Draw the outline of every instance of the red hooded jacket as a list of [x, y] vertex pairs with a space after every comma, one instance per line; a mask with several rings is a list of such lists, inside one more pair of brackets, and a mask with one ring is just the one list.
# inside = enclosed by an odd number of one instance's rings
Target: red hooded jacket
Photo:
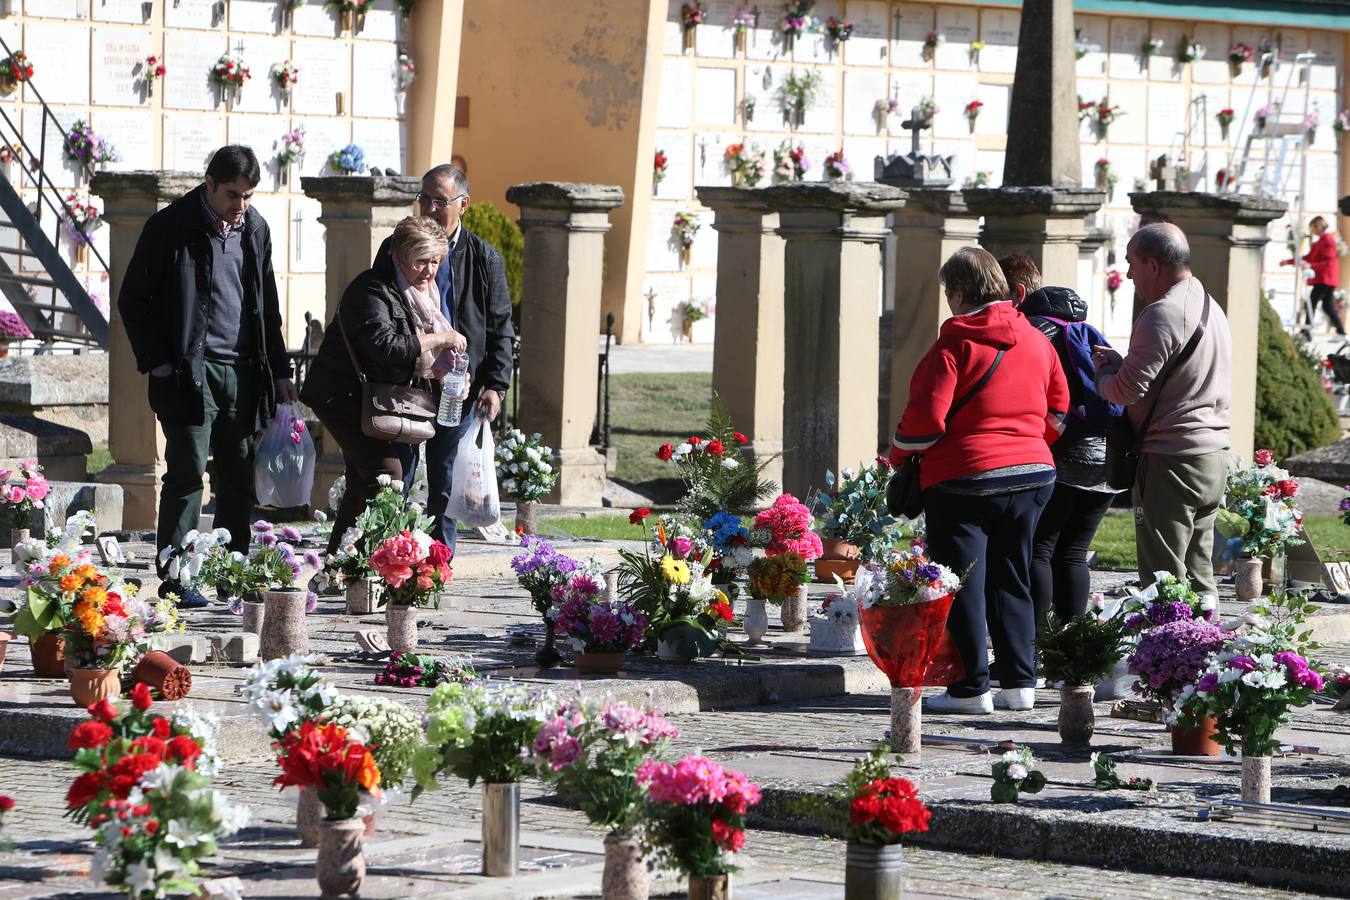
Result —
[[[1009, 302], [996, 302], [964, 315], [951, 317], [941, 326], [939, 338], [918, 365], [911, 379], [909, 397], [888, 457], [895, 466], [914, 453], [924, 452], [921, 480], [922, 488], [998, 468], [1039, 463], [1054, 466], [1049, 446], [1062, 433], [1070, 396], [1055, 347]], [[956, 414], [950, 423], [944, 422], [950, 407], [986, 373], [1000, 348], [1006, 353], [990, 380]]]
[[1308, 254], [1304, 255], [1303, 260], [1310, 265], [1312, 272], [1307, 280], [1307, 284], [1339, 286], [1340, 278], [1336, 239], [1334, 234], [1327, 230], [1312, 246]]

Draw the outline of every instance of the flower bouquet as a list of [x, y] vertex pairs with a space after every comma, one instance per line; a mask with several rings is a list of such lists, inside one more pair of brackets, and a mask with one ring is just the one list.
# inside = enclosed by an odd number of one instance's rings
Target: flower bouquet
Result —
[[836, 476], [831, 470], [825, 473], [826, 489], [815, 493], [812, 504], [812, 512], [821, 519], [822, 554], [815, 564], [817, 581], [832, 581], [835, 574], [850, 582], [858, 565], [857, 560], [871, 562], [883, 555], [893, 542], [890, 534], [896, 521], [886, 509], [885, 487], [890, 475], [890, 465], [883, 460], [879, 460], [855, 472], [849, 469], [842, 470], [836, 487]]
[[376, 685], [404, 687], [425, 687], [432, 688], [443, 683], [477, 681], [480, 677], [470, 663], [461, 660], [417, 654], [402, 654], [393, 650], [384, 670], [373, 677]]
[[685, 49], [692, 49], [694, 45], [694, 34], [698, 26], [703, 22], [706, 12], [704, 0], [690, 0], [690, 2], [684, 2], [681, 6], [681, 25], [685, 41]]
[[590, 575], [578, 574], [554, 591], [554, 604], [548, 612], [556, 633], [568, 641], [576, 655], [576, 666], [579, 673], [594, 674], [613, 674], [619, 670], [625, 652], [643, 644], [647, 618], [627, 602], [600, 597], [600, 585]]
[[1222, 138], [1227, 141], [1230, 126], [1235, 117], [1234, 109], [1230, 107], [1224, 107], [1216, 114], [1216, 118], [1220, 127]]
[[916, 107], [916, 120], [921, 128], [927, 128], [932, 126], [935, 116], [940, 110], [932, 96], [923, 96]]
[[1264, 131], [1266, 123], [1271, 114], [1271, 107], [1268, 105], [1263, 105], [1256, 110], [1253, 116], [1256, 133]]
[[750, 643], [758, 643], [769, 628], [765, 602], [780, 608], [780, 621], [785, 632], [796, 632], [802, 630], [807, 615], [805, 584], [808, 579], [806, 563], [802, 556], [793, 550], [782, 553], [754, 559], [748, 569], [750, 595], [743, 625]]
[[345, 696], [325, 712], [324, 721], [337, 724], [367, 745], [380, 773], [380, 785], [383, 790], [397, 790], [411, 772], [415, 752], [425, 744], [421, 715], [399, 701], [382, 698]]
[[297, 163], [303, 158], [305, 150], [305, 131], [303, 125], [298, 125], [291, 131], [284, 133], [278, 141], [279, 150], [274, 157], [277, 163], [281, 184], [288, 184], [290, 167]]
[[1228, 59], [1235, 78], [1240, 75], [1244, 64], [1253, 61], [1255, 57], [1255, 49], [1244, 42], [1236, 42], [1230, 46], [1228, 53]]
[[1109, 197], [1119, 180], [1108, 157], [1103, 157], [1098, 159], [1094, 165], [1095, 182], [1097, 189], [1106, 191]]
[[41, 465], [34, 460], [25, 460], [20, 463], [18, 474], [8, 469], [0, 469], [0, 516], [15, 533], [11, 534], [11, 546], [28, 539], [29, 526], [35, 514], [44, 508], [45, 501], [50, 489]]
[[335, 173], [349, 175], [358, 175], [363, 173], [365, 169], [365, 160], [364, 151], [360, 146], [353, 143], [332, 152], [328, 158], [328, 165], [331, 171]]
[[845, 156], [842, 148], [827, 155], [823, 165], [823, 171], [826, 182], [834, 182], [852, 180], [853, 171]]
[[760, 801], [760, 789], [742, 773], [724, 770], [719, 764], [702, 756], [690, 755], [673, 764], [648, 759], [637, 768], [638, 783], [647, 788], [649, 807], [646, 823], [646, 834], [658, 863], [686, 874], [691, 878], [690, 896], [696, 895], [695, 882], [719, 884], [723, 889], [696, 894], [700, 896], [729, 896], [728, 875], [736, 870], [725, 854], [739, 852], [745, 844], [745, 813]]
[[783, 37], [785, 52], [791, 49], [797, 37], [812, 29], [816, 21], [811, 15], [816, 0], [785, 0], [782, 18], [779, 25], [779, 29]]
[[806, 113], [813, 106], [822, 84], [822, 74], [812, 68], [799, 75], [794, 68], [789, 72], [780, 88], [779, 104], [785, 122], [793, 129], [803, 126]]
[[1165, 41], [1161, 38], [1147, 38], [1141, 46], [1140, 55], [1145, 61], [1163, 50], [1165, 46]]
[[716, 588], [708, 569], [714, 553], [710, 547], [699, 554], [692, 539], [668, 535], [664, 521], [657, 521], [655, 540], [645, 544], [643, 552], [619, 550], [621, 561], [617, 568], [620, 597], [646, 618], [648, 624], [645, 643], [647, 649], [655, 648], [661, 658], [688, 660], [728, 647], [723, 635], [724, 624], [734, 619], [726, 595]]
[[322, 720], [330, 715], [330, 711], [339, 701], [339, 693], [314, 666], [317, 656], [294, 656], [284, 659], [278, 659], [257, 663], [246, 675], [239, 690], [249, 710], [268, 730], [274, 741], [279, 741], [306, 722]]
[[804, 560], [809, 562], [819, 558], [823, 551], [820, 539], [811, 529], [813, 521], [810, 509], [791, 494], [780, 494], [769, 508], [756, 514], [754, 522], [755, 530], [767, 530], [769, 538], [765, 548], [765, 553], [771, 556], [792, 552], [799, 554]]
[[1208, 49], [1205, 45], [1194, 40], [1186, 35], [1182, 35], [1177, 50], [1177, 58], [1180, 63], [1192, 63], [1202, 59], [1206, 56]]
[[1180, 580], [1170, 572], [1158, 571], [1154, 573], [1154, 583], [1144, 590], [1128, 597], [1122, 607], [1126, 615], [1124, 625], [1127, 632], [1136, 634], [1172, 621], [1196, 619], [1212, 622], [1217, 621], [1217, 598], [1208, 595], [1201, 597], [1190, 586], [1188, 582]]
[[937, 31], [929, 31], [926, 35], [922, 47], [922, 58], [926, 61], [932, 61], [935, 55], [936, 50], [945, 40], [944, 35]]
[[210, 776], [216, 765], [211, 746], [215, 739], [205, 719], [191, 712], [175, 713], [172, 719], [150, 713], [151, 701], [147, 687], [138, 684], [130, 711], [105, 701], [90, 706], [91, 719], [76, 726], [69, 739], [80, 773], [67, 792], [67, 814], [94, 827], [97, 848], [90, 865], [90, 879], [117, 889], [136, 899], [197, 892], [200, 860], [215, 854], [218, 840], [242, 828], [248, 821], [248, 809], [231, 803], [211, 787]]
[[[62, 584], [83, 582], [83, 586], [77, 588], [70, 621], [63, 633], [67, 662], [71, 666], [72, 692], [76, 689], [78, 671], [89, 670], [120, 672], [127, 664], [144, 652], [144, 641], [149, 635], [179, 629], [177, 610], [172, 598], [139, 599], [135, 585], [113, 583], [109, 577], [100, 573], [90, 564], [75, 568]], [[86, 705], [78, 694], [75, 699], [81, 706]]]
[[970, 131], [973, 133], [975, 129], [977, 119], [984, 104], [981, 100], [976, 99], [969, 102], [963, 109], [963, 113], [967, 120]]
[[726, 169], [731, 174], [733, 186], [755, 187], [766, 175], [766, 164], [765, 155], [756, 144], [732, 143], [725, 149], [723, 162]]
[[224, 53], [210, 69], [210, 81], [219, 88], [221, 99], [228, 109], [232, 106], [244, 84], [251, 79], [251, 72], [240, 57]]
[[804, 147], [800, 146], [793, 147], [785, 140], [773, 153], [774, 162], [773, 179], [774, 183], [787, 183], [803, 181], [811, 166]]
[[0, 94], [7, 96], [15, 92], [20, 83], [31, 80], [34, 73], [34, 68], [24, 51], [20, 49], [13, 52], [7, 57], [0, 61]]
[[283, 101], [290, 99], [294, 86], [298, 83], [299, 69], [289, 59], [285, 61], [273, 64], [269, 72], [270, 79]]
[[1213, 717], [1201, 716], [1181, 719], [1177, 699], [1187, 687], [1193, 687], [1207, 666], [1209, 657], [1220, 650], [1230, 636], [1217, 625], [1201, 619], [1177, 619], [1154, 627], [1143, 634], [1128, 662], [1128, 673], [1139, 677], [1133, 688], [1136, 693], [1161, 704], [1168, 709], [1166, 718], [1172, 729], [1173, 752], [1182, 755], [1217, 755], [1220, 749], [1214, 739], [1216, 725]]
[[852, 21], [843, 17], [829, 16], [824, 23], [824, 30], [829, 39], [836, 44], [848, 41], [851, 37], [855, 27]]
[[[646, 884], [647, 876], [636, 834], [642, 823], [648, 794], [638, 782], [636, 773], [645, 761], [665, 755], [670, 741], [678, 737], [678, 730], [655, 710], [612, 701], [598, 702], [579, 697], [562, 706], [540, 728], [531, 747], [540, 780], [555, 786], [559, 796], [580, 807], [590, 823], [608, 831], [605, 841], [606, 866], [602, 894], [612, 896], [611, 876], [626, 884]], [[645, 895], [646, 890], [634, 890], [633, 896]]]
[[998, 803], [1017, 803], [1021, 793], [1038, 793], [1043, 789], [1047, 781], [1043, 773], [1035, 768], [1035, 760], [1030, 747], [1022, 747], [1004, 753], [1000, 759], [992, 765], [992, 773], [994, 782], [991, 786], [991, 801]]
[[355, 525], [342, 534], [338, 549], [325, 560], [321, 581], [330, 581], [346, 589], [348, 613], [367, 613], [375, 611], [381, 585], [370, 564], [371, 556], [387, 539], [406, 531], [427, 531], [432, 525], [431, 517], [425, 516], [417, 504], [405, 503], [401, 485], [395, 485], [388, 475], [381, 475], [379, 491], [357, 518]]
[[535, 534], [535, 514], [539, 499], [553, 489], [558, 476], [550, 461], [553, 457], [553, 449], [543, 444], [539, 432], [528, 435], [516, 428], [510, 428], [504, 439], [496, 445], [495, 456], [502, 494], [517, 502], [517, 531], [524, 534]]
[[13, 631], [28, 637], [35, 671], [41, 677], [66, 678], [64, 664], [65, 631], [74, 623], [73, 607], [84, 598], [84, 591], [94, 587], [106, 590], [111, 580], [91, 564], [91, 552], [85, 551], [72, 553], [62, 551], [48, 556], [40, 542], [35, 541], [15, 546], [15, 561], [25, 566], [21, 581], [26, 588], [25, 597], [17, 603], [12, 615]]
[[153, 90], [155, 82], [166, 75], [166, 67], [158, 56], [150, 55], [141, 63], [139, 80], [147, 98], [153, 95]]
[[[228, 560], [231, 535], [227, 529], [219, 528], [212, 531], [200, 532], [194, 529], [185, 534], [180, 547], [166, 546], [157, 555], [158, 568], [163, 572], [165, 582], [176, 584], [179, 589], [175, 593], [181, 598], [188, 591], [200, 591]], [[230, 594], [218, 599], [228, 599]]]
[[1109, 125], [1124, 114], [1119, 106], [1111, 106], [1108, 99], [1104, 98], [1094, 104], [1090, 104], [1088, 118], [1092, 121], [1098, 136], [1099, 140], [1107, 140]]
[[119, 161], [121, 157], [113, 145], [97, 135], [89, 124], [83, 118], [74, 122], [64, 141], [63, 152], [65, 159], [83, 167], [95, 168], [105, 163]]
[[658, 149], [654, 156], [652, 180], [653, 186], [653, 193], [655, 194], [659, 185], [667, 176], [668, 164], [668, 158], [663, 150]]
[[774, 489], [773, 483], [762, 478], [765, 469], [778, 455], [757, 458], [745, 449], [749, 438], [736, 430], [724, 402], [714, 394], [710, 416], [703, 435], [693, 435], [678, 444], [664, 443], [655, 451], [658, 459], [670, 463], [686, 487], [678, 508], [703, 520], [722, 510], [737, 515], [749, 515]]
[[1112, 672], [1118, 661], [1129, 652], [1123, 615], [1119, 610], [1115, 616], [1102, 617], [1088, 611], [1064, 621], [1052, 610], [1047, 613], [1036, 639], [1041, 671], [1047, 682], [1061, 682], [1058, 730], [1063, 743], [1088, 743], [1095, 729], [1093, 704], [1096, 683]]
[[714, 555], [708, 567], [713, 573], [714, 583], [726, 586], [733, 599], [739, 589], [732, 583], [737, 573], [748, 568], [754, 558], [750, 531], [743, 526], [740, 516], [720, 510], [703, 522], [700, 532], [707, 537]]
[[689, 264], [696, 235], [701, 227], [696, 213], [688, 211], [677, 211], [672, 220], [672, 242], [681, 254], [681, 262], [682, 266]]
[[1287, 471], [1275, 465], [1271, 451], [1263, 449], [1255, 452], [1253, 465], [1229, 469], [1223, 505], [1216, 520], [1216, 529], [1229, 541], [1228, 554], [1231, 558], [1241, 552], [1242, 557], [1234, 576], [1240, 600], [1250, 600], [1260, 594], [1260, 570], [1263, 560], [1272, 560], [1283, 555], [1289, 547], [1304, 543], [1298, 534], [1304, 516], [1295, 504], [1299, 489], [1298, 481], [1290, 477]]
[[553, 603], [554, 591], [568, 583], [574, 574], [588, 574], [593, 580], [601, 577], [601, 564], [592, 556], [580, 562], [557, 552], [549, 542], [541, 538], [526, 535], [521, 538], [521, 546], [524, 552], [513, 558], [511, 564], [520, 585], [529, 593], [536, 612], [545, 620], [545, 643], [536, 654], [536, 662], [543, 668], [553, 667], [561, 660], [561, 655], [554, 647], [555, 638], [554, 621], [548, 615]]

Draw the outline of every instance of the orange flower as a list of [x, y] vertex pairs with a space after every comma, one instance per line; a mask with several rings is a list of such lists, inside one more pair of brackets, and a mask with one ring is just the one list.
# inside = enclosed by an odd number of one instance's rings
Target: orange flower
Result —
[[97, 636], [104, 628], [104, 617], [92, 604], [81, 603], [76, 605], [73, 611], [75, 617], [80, 623], [85, 632], [91, 636]]
[[82, 579], [89, 580], [96, 578], [98, 574], [97, 570], [93, 565], [85, 564], [75, 568], [73, 573]]
[[364, 755], [357, 773], [357, 782], [364, 789], [373, 793], [378, 791], [381, 774], [373, 757], [368, 751]]
[[108, 593], [105, 588], [96, 585], [86, 588], [81, 595], [83, 600], [92, 604], [97, 608], [101, 609], [107, 601]]
[[73, 563], [69, 555], [59, 554], [51, 560], [49, 567], [49, 574], [54, 575], [67, 568]]
[[739, 156], [743, 149], [744, 144], [735, 143], [727, 146], [725, 153], [725, 157], [729, 160]]
[[59, 582], [59, 587], [62, 592], [69, 593], [76, 591], [83, 585], [84, 580], [73, 574], [67, 574], [62, 576]]

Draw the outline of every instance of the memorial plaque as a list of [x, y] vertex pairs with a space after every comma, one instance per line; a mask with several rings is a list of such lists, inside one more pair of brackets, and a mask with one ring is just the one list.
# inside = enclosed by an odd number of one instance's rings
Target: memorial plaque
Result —
[[398, 173], [406, 173], [405, 145], [406, 141], [405, 126], [401, 123], [390, 121], [358, 120], [352, 122], [352, 142], [363, 148], [367, 166], [378, 166], [381, 170], [390, 169]]
[[658, 126], [664, 128], [689, 128], [691, 124], [693, 79], [694, 66], [692, 59], [678, 58], [667, 58], [662, 61], [661, 87], [658, 110]]
[[[1149, 145], [1157, 147], [1181, 147], [1188, 116], [1187, 93], [1185, 87], [1169, 85], [1155, 84], [1149, 87], [1147, 110], [1147, 135]], [[1123, 119], [1112, 124], [1112, 130], [1123, 123]]]
[[1148, 116], [1147, 109], [1147, 86], [1141, 83], [1127, 83], [1111, 85], [1109, 99], [1111, 104], [1120, 107], [1121, 114], [1108, 128], [1109, 139], [1113, 144], [1124, 143], [1145, 143]]
[[889, 38], [889, 12], [887, 3], [877, 0], [853, 0], [847, 5], [848, 13], [855, 26], [851, 39], [844, 45], [844, 62], [849, 66], [885, 66], [887, 62]]
[[[289, 236], [290, 262], [289, 269], [291, 273], [317, 273], [325, 271], [325, 246], [324, 227], [317, 221], [321, 211], [321, 202], [300, 194], [293, 194], [290, 199], [289, 214], [287, 225]], [[322, 282], [317, 289], [321, 298], [324, 292]]]
[[[79, 168], [75, 163], [66, 159], [64, 152], [64, 139], [58, 130], [50, 127], [49, 120], [43, 143], [43, 114], [41, 108], [30, 108], [24, 110], [23, 118], [25, 138], [30, 148], [39, 153], [44, 161], [44, 168], [47, 175], [58, 188], [71, 188], [85, 182], [77, 176]], [[52, 113], [60, 126], [60, 131], [68, 132], [76, 121], [88, 117], [84, 110], [53, 109]]]
[[143, 0], [92, 0], [92, 12], [94, 21], [141, 25], [148, 21], [145, 12], [148, 4]]
[[322, 0], [306, 0], [305, 4], [292, 12], [292, 31], [299, 36], [324, 37], [332, 38], [339, 33], [339, 19], [337, 14], [324, 9]]
[[393, 44], [363, 42], [353, 45], [354, 71], [361, 74], [353, 80], [352, 115], [360, 117], [396, 119], [399, 113], [397, 75], [397, 47]]
[[976, 96], [984, 105], [981, 109], [976, 124], [975, 134], [1006, 134], [1008, 129], [1009, 108], [1011, 85], [979, 84], [976, 89]]
[[885, 137], [851, 137], [844, 138], [843, 145], [845, 157], [853, 172], [853, 181], [873, 181], [875, 156], [886, 156], [887, 141]]
[[1343, 70], [1344, 50], [1344, 36], [1341, 32], [1313, 31], [1310, 36], [1308, 46], [1317, 56], [1312, 65], [1311, 83], [1314, 89], [1335, 89], [1338, 85], [1338, 73]]
[[987, 46], [979, 53], [980, 61], [979, 67], [981, 71], [1011, 74], [1016, 72], [1016, 61], [1020, 22], [1020, 13], [998, 9], [984, 8], [981, 12], [980, 20], [981, 38]]
[[896, 97], [899, 104], [898, 115], [902, 122], [910, 117], [912, 111], [922, 98], [932, 96], [934, 89], [934, 79], [931, 74], [918, 72], [900, 72], [892, 74], [891, 94]]
[[163, 104], [168, 109], [212, 110], [216, 107], [217, 91], [210, 79], [211, 70], [222, 54], [226, 52], [226, 42], [221, 35], [171, 31], [165, 34], [165, 55], [166, 75], [156, 89], [163, 91]]
[[675, 311], [677, 307], [691, 297], [691, 279], [682, 275], [652, 275], [645, 279], [643, 291], [643, 308], [642, 321], [645, 337], [655, 342], [674, 342], [679, 339], [681, 329]]
[[744, 101], [753, 101], [754, 111], [747, 124], [749, 131], [785, 131], [787, 127], [781, 104], [781, 86], [789, 70], [786, 66], [752, 65], [745, 66]]
[[121, 158], [118, 162], [108, 164], [106, 168], [111, 171], [147, 170], [156, 168], [155, 155], [156, 134], [151, 113], [147, 111], [125, 111], [95, 108], [91, 115], [92, 125], [100, 135], [104, 136], [113, 143]]
[[[292, 177], [328, 174], [326, 166], [329, 155], [350, 143], [349, 121], [345, 119], [334, 119], [313, 118], [300, 121], [292, 120], [292, 126], [304, 125], [306, 152], [299, 164], [292, 167]], [[292, 189], [299, 190], [297, 183]]]
[[176, 171], [204, 172], [211, 157], [217, 149], [225, 144], [224, 116], [165, 113], [163, 117], [163, 168]]
[[1075, 16], [1075, 26], [1077, 40], [1084, 42], [1089, 48], [1083, 57], [1076, 61], [1076, 74], [1079, 78], [1088, 77], [1100, 77], [1105, 75], [1108, 56], [1107, 52], [1110, 42], [1109, 19], [1097, 16]]
[[[83, 105], [88, 103], [90, 27], [79, 24], [30, 23], [26, 26], [23, 48], [30, 60], [34, 62], [38, 87], [49, 104]], [[10, 44], [16, 50], [18, 45]]]
[[934, 6], [905, 2], [896, 4], [892, 10], [892, 65], [913, 68], [927, 68], [929, 64], [923, 58], [923, 47], [928, 33], [936, 28]]
[[739, 136], [732, 134], [706, 132], [695, 136], [695, 157], [694, 182], [696, 186], [731, 186], [731, 177], [724, 161], [725, 147], [739, 142]]
[[756, 60], [782, 60], [787, 56], [784, 36], [781, 30], [782, 16], [781, 8], [766, 7], [761, 7], [757, 26], [747, 33], [747, 59]]
[[813, 70], [820, 74], [819, 83], [813, 103], [807, 108], [805, 118], [799, 130], [809, 132], [820, 132], [835, 133], [838, 127], [839, 79], [837, 70], [833, 68], [821, 68]]
[[180, 28], [187, 29], [212, 29], [222, 24], [220, 12], [223, 5], [215, 0], [161, 0], [157, 5], [163, 8], [165, 26], [170, 29]]
[[394, 0], [375, 0], [369, 5], [362, 29], [354, 36], [359, 40], [395, 42], [398, 38], [398, 25], [401, 14], [397, 11]]
[[830, 15], [838, 16], [838, 0], [818, 0], [811, 14], [819, 22], [818, 31], [808, 31], [794, 39], [793, 58], [795, 62], [803, 64], [811, 63], [824, 64], [832, 61], [839, 48], [827, 39], [824, 23]]
[[697, 56], [702, 57], [728, 59], [735, 56], [735, 31], [731, 24], [735, 11], [741, 4], [740, 0], [706, 0], [704, 22], [697, 28], [695, 35]]
[[[1131, 204], [1128, 195], [1133, 189], [1135, 178], [1147, 178], [1149, 149], [1141, 146], [1112, 146], [1108, 154], [1103, 153], [1098, 149], [1093, 154], [1093, 162], [1102, 156], [1108, 156], [1119, 179], [1118, 185], [1108, 202], [1108, 206], [1119, 208], [1132, 216]], [[1085, 184], [1092, 184], [1096, 172], [1090, 174], [1089, 179]], [[1120, 256], [1122, 274], [1124, 273], [1123, 252]]]
[[[93, 90], [93, 103], [98, 106], [131, 106], [146, 105], [148, 100], [139, 86], [139, 78], [144, 61], [153, 51], [152, 35], [144, 29], [107, 28], [97, 27], [92, 30]], [[156, 87], [163, 89], [162, 80]]]
[[738, 122], [736, 78], [736, 69], [697, 67], [695, 74], [696, 84], [694, 97], [695, 105], [695, 124], [700, 125], [726, 125]]
[[252, 148], [262, 167], [262, 180], [257, 189], [262, 192], [274, 192], [279, 189], [277, 167], [273, 159], [279, 147], [279, 136], [287, 130], [285, 117], [234, 114], [228, 117], [227, 139], [230, 144], [241, 144]]
[[1112, 18], [1110, 28], [1110, 37], [1108, 71], [1110, 78], [1139, 79], [1144, 77], [1144, 69], [1141, 52], [1144, 41], [1150, 36], [1149, 21], [1144, 19], [1124, 18]]
[[255, 33], [274, 34], [279, 32], [283, 21], [282, 4], [276, 0], [230, 0], [228, 10], [230, 31], [239, 31]]
[[667, 160], [666, 175], [656, 187], [654, 196], [660, 199], [684, 200], [690, 197], [692, 185], [692, 156], [693, 136], [688, 132], [658, 132], [656, 145], [658, 150], [664, 152]]
[[[276, 113], [285, 109], [271, 83], [270, 70], [272, 65], [288, 59], [291, 51], [291, 44], [288, 38], [281, 38], [251, 35], [236, 35], [231, 39], [230, 52], [241, 57], [250, 71], [251, 78], [239, 92], [233, 108], [235, 112]], [[300, 85], [304, 84], [308, 72], [303, 70]]]
[[40, 15], [47, 18], [74, 19], [85, 19], [88, 14], [88, 0], [35, 0], [30, 0], [27, 12], [29, 16]]
[[[1339, 167], [1337, 158], [1334, 154], [1310, 153], [1308, 157], [1308, 184], [1315, 187], [1316, 197], [1311, 201], [1316, 209], [1317, 198], [1324, 200], [1324, 212], [1330, 213], [1336, 199], [1342, 192], [1339, 185]], [[1319, 142], [1321, 138], [1322, 128], [1319, 128]]]
[[[681, 270], [680, 253], [673, 241], [672, 225], [674, 214], [687, 207], [678, 204], [652, 203], [648, 230], [646, 271], [651, 272], [676, 272]], [[700, 215], [701, 231], [708, 227], [707, 217]]]
[[1001, 150], [976, 150], [973, 168], [969, 177], [974, 177], [975, 173], [982, 172], [988, 173], [989, 178], [987, 187], [999, 187], [1002, 183], [1005, 153]]
[[941, 69], [967, 70], [975, 68], [971, 63], [970, 44], [979, 36], [979, 25], [980, 11], [973, 7], [939, 6], [936, 11], [937, 29], [943, 36], [943, 42], [937, 49], [935, 56], [935, 65]]
[[[934, 125], [935, 136], [940, 139], [969, 137], [971, 130], [964, 112], [966, 105], [976, 98], [978, 88], [976, 76], [972, 74], [944, 73], [935, 80], [935, 94], [934, 99], [938, 107]], [[982, 107], [981, 118], [985, 111]]]
[[285, 195], [265, 194], [259, 192], [254, 195], [253, 206], [268, 224], [272, 242], [272, 256], [274, 269], [285, 271], [284, 267], [288, 257], [288, 230], [286, 224], [289, 204]]
[[[1156, 21], [1152, 24], [1150, 37], [1163, 40], [1163, 47], [1148, 60], [1148, 73], [1150, 80], [1180, 82], [1186, 64], [1180, 62], [1180, 45], [1182, 37], [1189, 31], [1179, 23]], [[1216, 48], [1212, 52], [1220, 52]], [[1221, 51], [1226, 53], [1226, 47]]]
[[691, 255], [691, 263], [686, 269], [701, 269], [716, 270], [718, 237], [717, 232], [712, 229], [711, 225], [713, 218], [711, 210], [698, 208], [698, 212], [702, 226], [696, 234]]
[[[888, 98], [888, 79], [884, 71], [862, 70], [845, 70], [844, 77], [844, 133], [859, 135], [869, 135], [886, 134], [884, 129], [879, 130], [875, 104]], [[891, 128], [898, 129], [902, 118], [892, 115]]]
[[682, 0], [668, 0], [666, 17], [663, 27], [663, 52], [668, 55], [681, 55], [684, 51], [684, 36], [681, 15]]
[[350, 65], [349, 45], [339, 41], [320, 42], [310, 41], [296, 41], [292, 51], [292, 59], [302, 73], [294, 92], [293, 111], [298, 114], [328, 116], [339, 115], [337, 95], [343, 93], [344, 113], [350, 113]]
[[[1205, 84], [1216, 84], [1227, 85], [1231, 78], [1231, 66], [1228, 61], [1228, 49], [1231, 45], [1228, 28], [1223, 25], [1203, 23], [1194, 26], [1194, 38], [1207, 47], [1207, 56], [1191, 65], [1193, 82]], [[1251, 65], [1244, 65], [1244, 75], [1250, 70]]]
[[804, 148], [810, 167], [806, 172], [803, 180], [809, 182], [819, 182], [825, 180], [824, 171], [824, 161], [832, 153], [841, 148], [839, 144], [830, 138], [818, 136], [799, 136], [797, 140], [792, 141], [794, 145], [800, 144]]

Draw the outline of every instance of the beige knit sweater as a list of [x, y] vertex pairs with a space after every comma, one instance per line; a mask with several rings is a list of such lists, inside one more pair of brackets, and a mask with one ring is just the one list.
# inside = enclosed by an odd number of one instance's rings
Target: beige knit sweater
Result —
[[1158, 390], [1154, 380], [1165, 363], [1183, 350], [1200, 320], [1207, 291], [1197, 278], [1192, 277], [1175, 285], [1159, 300], [1146, 306], [1134, 325], [1127, 355], [1118, 363], [1105, 363], [1096, 370], [1098, 392], [1109, 401], [1125, 404], [1130, 422], [1138, 430], [1151, 407], [1157, 405], [1141, 448], [1145, 453], [1178, 456], [1192, 456], [1230, 448], [1231, 364], [1231, 336], [1226, 316], [1217, 302], [1212, 301], [1205, 333], [1189, 359], [1172, 369]]

